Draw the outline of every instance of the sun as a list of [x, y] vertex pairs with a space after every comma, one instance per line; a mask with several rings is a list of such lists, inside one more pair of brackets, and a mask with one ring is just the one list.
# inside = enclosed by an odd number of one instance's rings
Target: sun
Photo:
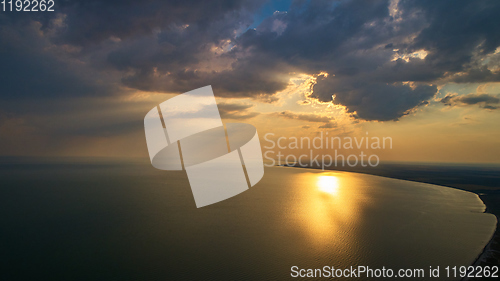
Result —
[[339, 187], [338, 178], [334, 176], [319, 176], [317, 184], [319, 188], [320, 191], [333, 195], [337, 194]]

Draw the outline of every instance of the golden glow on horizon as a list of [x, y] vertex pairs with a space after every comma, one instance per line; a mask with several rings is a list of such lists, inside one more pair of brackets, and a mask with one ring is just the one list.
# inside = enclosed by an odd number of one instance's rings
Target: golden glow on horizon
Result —
[[320, 191], [333, 195], [335, 195], [338, 193], [339, 185], [337, 177], [333, 176], [320, 176], [318, 177], [317, 186], [318, 186]]

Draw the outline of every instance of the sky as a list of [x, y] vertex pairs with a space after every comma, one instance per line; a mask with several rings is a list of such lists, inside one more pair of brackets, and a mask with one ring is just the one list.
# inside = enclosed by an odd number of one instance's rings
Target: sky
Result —
[[256, 126], [261, 139], [270, 133], [277, 137], [315, 137], [322, 134], [343, 137], [392, 137], [394, 148], [378, 152], [383, 161], [466, 162], [500, 162], [500, 16], [500, 1], [406, 1], [402, 0], [380, 1], [282, 1], [238, 0], [129, 1], [55, 0], [54, 12], [0, 12], [0, 156], [65, 156], [148, 157], [143, 127], [144, 116], [154, 106], [173, 96], [211, 84], [224, 122], [245, 122]]

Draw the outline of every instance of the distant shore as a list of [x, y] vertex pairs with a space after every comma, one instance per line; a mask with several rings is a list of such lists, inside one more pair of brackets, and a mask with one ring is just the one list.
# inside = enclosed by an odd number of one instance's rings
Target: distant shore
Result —
[[[473, 265], [484, 266], [500, 266], [500, 229], [499, 225], [500, 213], [500, 165], [448, 164], [395, 163], [383, 163], [376, 167], [333, 167], [329, 170], [353, 172], [376, 175], [385, 177], [426, 183], [450, 187], [471, 192], [476, 193], [486, 206], [485, 212], [493, 214], [497, 217], [497, 222], [496, 229], [490, 241], [476, 260]], [[296, 165], [291, 165], [287, 167], [322, 169], [320, 167], [304, 167]], [[482, 280], [478, 278], [463, 279], [464, 280]], [[492, 280], [485, 278], [484, 280]]]

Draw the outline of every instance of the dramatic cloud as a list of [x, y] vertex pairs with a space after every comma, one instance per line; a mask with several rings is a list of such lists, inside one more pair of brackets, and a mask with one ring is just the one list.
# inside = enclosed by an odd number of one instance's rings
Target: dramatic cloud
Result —
[[414, 51], [420, 49], [428, 50], [429, 54], [426, 58], [433, 66], [448, 71], [463, 71], [474, 67], [474, 56], [480, 56], [494, 52], [500, 44], [500, 38], [497, 27], [500, 26], [500, 17], [497, 16], [500, 9], [500, 3], [494, 0], [477, 2], [464, 0], [452, 1], [439, 1], [427, 0], [419, 1], [403, 0], [398, 2], [402, 12], [402, 20], [416, 13], [423, 13], [427, 25], [411, 43], [408, 49]]
[[369, 86], [364, 83], [351, 85], [347, 79], [347, 81], [335, 77], [328, 79], [320, 79], [314, 87], [313, 97], [323, 101], [330, 101], [334, 97], [333, 102], [347, 107], [348, 112], [355, 113], [357, 118], [368, 120], [379, 120], [384, 121], [391, 120], [395, 120], [407, 114], [414, 108], [421, 105], [428, 104], [427, 100], [434, 96], [437, 91], [437, 86], [421, 85], [412, 87], [408, 84], [397, 83], [395, 84], [370, 83]]
[[[64, 27], [55, 37], [59, 43], [83, 46], [89, 46], [98, 44], [111, 38], [117, 38], [121, 40], [151, 34], [157, 31], [180, 25], [195, 25], [200, 28], [201, 33], [208, 32], [214, 41], [219, 37], [225, 37], [229, 28], [224, 29], [219, 25], [220, 33], [211, 32], [212, 25], [216, 22], [234, 25], [234, 19], [239, 18], [243, 21], [248, 20], [252, 12], [262, 4], [263, 0], [218, 0], [208, 1], [194, 0], [172, 1], [150, 0], [137, 1], [127, 0], [68, 0], [66, 1], [56, 1], [56, 13], [28, 13], [33, 15], [12, 15], [17, 19], [29, 16], [43, 23], [43, 30], [50, 28], [53, 24], [50, 20], [58, 13], [64, 15]], [[27, 13], [15, 13], [19, 14], [29, 14]]]
[[450, 77], [452, 82], [461, 83], [477, 83], [496, 82], [500, 81], [500, 71], [491, 71], [487, 66], [483, 66], [473, 69], [471, 69], [467, 72], [462, 72]]
[[471, 82], [500, 81], [499, 69], [481, 65], [485, 57], [493, 54], [500, 44], [496, 26], [500, 25], [500, 19], [494, 15], [500, 11], [500, 3], [493, 1], [481, 2], [459, 1], [346, 1], [339, 2], [317, 1], [312, 3], [296, 2], [287, 13], [277, 13], [265, 21], [255, 30], [249, 30], [238, 39], [238, 48], [261, 54], [271, 54], [278, 61], [285, 61], [307, 73], [325, 72], [331, 75], [320, 78], [314, 87], [311, 97], [323, 101], [343, 105], [356, 117], [367, 120], [396, 120], [419, 106], [427, 103], [437, 92], [437, 85], [440, 81]]
[[[300, 74], [317, 75], [321, 73], [311, 91], [309, 98], [344, 106], [351, 115], [359, 119], [384, 121], [397, 120], [435, 97], [438, 86], [448, 82], [469, 83], [500, 81], [500, 38], [497, 28], [500, 24], [500, 1], [458, 1], [356, 0], [334, 1], [293, 1], [287, 10], [261, 16], [261, 1], [239, 0], [196, 1], [110, 1], [59, 1], [56, 13], [0, 13], [0, 64], [2, 91], [0, 99], [24, 99], [28, 97], [95, 96], [110, 96], [132, 89], [154, 92], [182, 93], [204, 85], [212, 85], [216, 95], [229, 98], [249, 97], [269, 101], [277, 100], [277, 93], [290, 87], [290, 79]], [[251, 118], [242, 107], [240, 118]], [[226, 112], [236, 118], [238, 114]], [[256, 18], [264, 19], [255, 23]]]
[[492, 109], [498, 109], [500, 106], [500, 99], [499, 97], [486, 94], [471, 94], [463, 95], [452, 94], [448, 94], [443, 98], [438, 101], [442, 103], [447, 106], [455, 106], [474, 105], [478, 105], [482, 108], [494, 110]]
[[249, 110], [253, 107], [253, 105], [245, 104], [223, 103], [218, 103], [218, 108], [222, 119], [233, 119], [240, 120], [249, 119], [258, 116], [260, 113], [253, 111]]
[[[34, 22], [30, 22], [26, 24], [18, 23], [0, 26], [0, 98], [4, 100], [35, 98], [50, 98], [66, 96], [95, 96], [113, 93], [113, 86], [109, 84], [112, 79], [107, 73], [96, 73], [79, 61], [70, 57], [56, 48], [40, 31], [41, 24]], [[110, 81], [102, 81], [110, 77]], [[5, 19], [0, 14], [0, 20]]]

